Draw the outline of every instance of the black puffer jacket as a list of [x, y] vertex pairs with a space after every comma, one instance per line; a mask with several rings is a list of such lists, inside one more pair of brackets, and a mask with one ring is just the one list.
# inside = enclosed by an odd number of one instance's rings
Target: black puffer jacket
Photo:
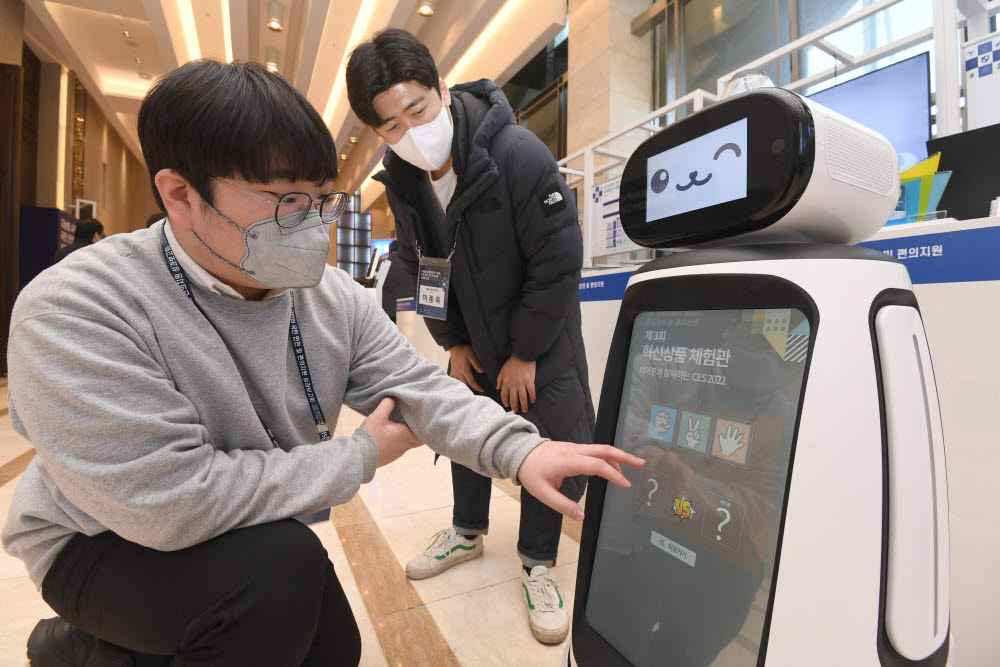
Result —
[[[424, 319], [435, 340], [447, 349], [457, 344], [470, 343], [494, 387], [500, 370], [510, 356], [536, 361], [536, 404], [525, 415], [551, 438], [590, 442], [595, 414], [589, 390], [578, 293], [582, 256], [582, 239], [573, 198], [549, 150], [534, 134], [516, 124], [513, 112], [499, 86], [486, 79], [451, 88], [454, 135], [452, 153], [458, 186], [445, 214], [450, 239], [460, 224], [452, 270], [447, 321]], [[450, 248], [441, 248], [434, 233], [435, 217], [442, 213], [425, 172], [406, 162], [388, 150], [376, 179], [385, 184], [390, 207], [394, 214], [401, 262], [416, 285], [418, 239], [424, 255], [446, 257]]]

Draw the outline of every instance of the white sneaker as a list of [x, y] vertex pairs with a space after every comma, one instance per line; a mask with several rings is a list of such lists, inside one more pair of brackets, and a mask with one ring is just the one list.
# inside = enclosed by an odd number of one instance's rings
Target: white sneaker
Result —
[[482, 535], [478, 535], [473, 539], [469, 539], [457, 533], [453, 526], [437, 533], [433, 536], [429, 545], [423, 552], [406, 564], [406, 574], [410, 579], [419, 580], [432, 577], [460, 563], [480, 557], [483, 553], [483, 542]]
[[558, 583], [548, 568], [542, 564], [532, 568], [530, 576], [522, 568], [521, 580], [528, 610], [529, 622], [532, 633], [539, 642], [550, 644], [560, 643], [566, 638], [570, 624], [569, 613], [558, 587]]

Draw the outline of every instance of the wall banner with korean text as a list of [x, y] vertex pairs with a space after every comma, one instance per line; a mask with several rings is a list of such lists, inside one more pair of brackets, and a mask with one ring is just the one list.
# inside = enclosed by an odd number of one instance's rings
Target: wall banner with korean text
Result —
[[1000, 226], [927, 234], [865, 242], [858, 245], [878, 250], [899, 260], [905, 265], [914, 284], [966, 282], [1000, 280]]

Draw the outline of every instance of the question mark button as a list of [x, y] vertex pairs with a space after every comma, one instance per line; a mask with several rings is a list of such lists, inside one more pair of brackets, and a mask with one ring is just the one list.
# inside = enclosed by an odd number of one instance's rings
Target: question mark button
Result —
[[717, 513], [725, 514], [725, 518], [718, 524], [717, 529], [718, 533], [716, 537], [717, 541], [721, 541], [722, 537], [721, 535], [723, 527], [727, 525], [731, 520], [731, 516], [730, 511], [723, 507], [718, 507], [716, 510]]
[[662, 516], [665, 510], [664, 500], [667, 483], [666, 479], [659, 473], [649, 471], [642, 479], [642, 485], [637, 484], [636, 487], [642, 489], [638, 507], [639, 512], [655, 516]]
[[707, 517], [702, 525], [702, 536], [714, 543], [733, 551], [739, 551], [741, 546], [744, 520], [746, 513], [746, 507], [742, 502], [713, 493], [707, 493]]

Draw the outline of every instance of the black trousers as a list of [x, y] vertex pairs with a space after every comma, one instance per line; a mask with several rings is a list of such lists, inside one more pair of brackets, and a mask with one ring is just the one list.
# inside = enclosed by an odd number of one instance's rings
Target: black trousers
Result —
[[[522, 556], [530, 560], [555, 561], [561, 532], [562, 515], [538, 500], [522, 487], [520, 491], [520, 522], [517, 549]], [[452, 462], [451, 467], [454, 504], [453, 513], [453, 523], [456, 528], [472, 531], [487, 531], [489, 524], [489, 512], [492, 487], [492, 479], [479, 474], [462, 465]], [[578, 502], [585, 490], [587, 477], [582, 476], [565, 479], [559, 491]], [[476, 381], [487, 391], [474, 394], [487, 396], [503, 407], [500, 392], [490, 382], [486, 375], [476, 373]], [[536, 425], [542, 437], [554, 439], [569, 439], [570, 435], [550, 434], [529, 410], [524, 417]]]
[[99, 638], [137, 653], [137, 664], [157, 664], [151, 656], [173, 656], [173, 661], [161, 659], [158, 664], [226, 666], [358, 665], [362, 649], [358, 627], [327, 553], [314, 532], [293, 518], [283, 521], [235, 530], [181, 551], [161, 552], [127, 541], [110, 531], [90, 537], [78, 533], [64, 548], [43, 580], [42, 597], [65, 621]]

